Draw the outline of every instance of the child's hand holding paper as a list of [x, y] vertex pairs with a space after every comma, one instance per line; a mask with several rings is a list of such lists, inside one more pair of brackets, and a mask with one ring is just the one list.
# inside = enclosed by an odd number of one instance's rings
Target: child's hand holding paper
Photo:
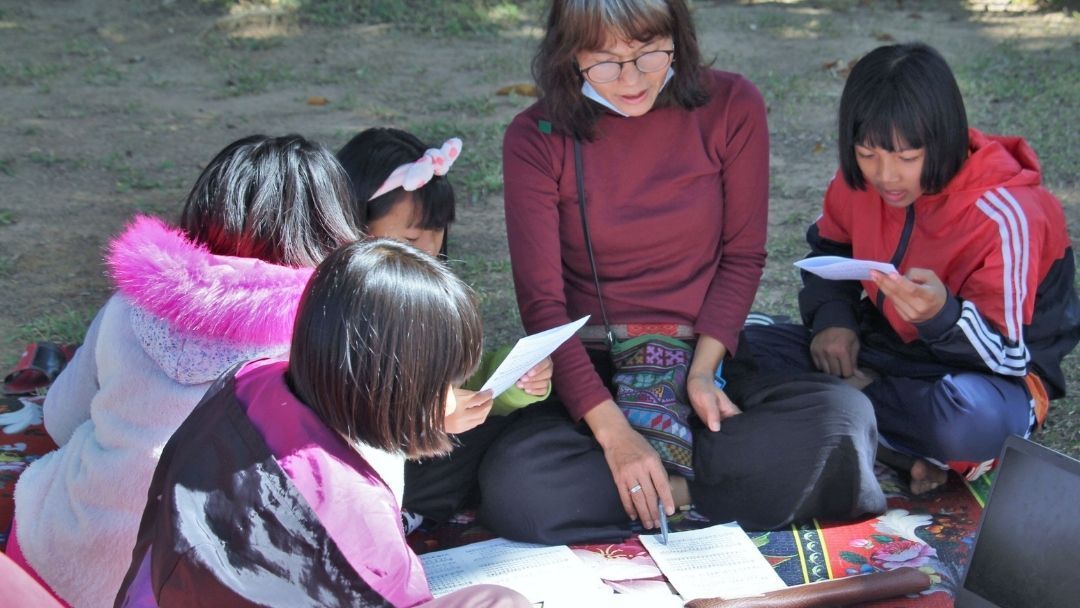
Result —
[[548, 392], [550, 383], [553, 373], [553, 363], [550, 357], [545, 357], [542, 361], [530, 369], [516, 382], [516, 386], [528, 394], [535, 396], [543, 396]]

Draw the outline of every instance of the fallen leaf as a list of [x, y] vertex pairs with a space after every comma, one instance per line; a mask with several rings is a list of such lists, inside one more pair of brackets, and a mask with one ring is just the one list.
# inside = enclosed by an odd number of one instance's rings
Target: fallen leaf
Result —
[[530, 97], [538, 97], [538, 91], [536, 85], [529, 83], [517, 83], [519, 84], [508, 85], [500, 88], [496, 91], [496, 95], [503, 96], [507, 96], [511, 94]]
[[323, 106], [328, 105], [329, 101], [326, 97], [320, 96], [312, 96], [306, 99], [307, 105], [318, 106]]
[[835, 60], [822, 64], [822, 69], [826, 70], [837, 76], [846, 78], [859, 59], [854, 59], [847, 62], [840, 60]]
[[822, 152], [825, 150], [825, 146], [821, 143], [819, 142], [815, 144], [813, 149], [813, 153], [817, 154]]
[[872, 36], [879, 41], [886, 42], [891, 42], [896, 40], [891, 34], [884, 32], [875, 32]]

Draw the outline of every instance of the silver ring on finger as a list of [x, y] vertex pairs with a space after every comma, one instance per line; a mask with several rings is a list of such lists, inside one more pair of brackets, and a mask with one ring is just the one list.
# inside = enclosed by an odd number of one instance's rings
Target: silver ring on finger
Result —
[[629, 489], [629, 493], [631, 494], [635, 494], [642, 491], [642, 486], [639, 484], [635, 485]]

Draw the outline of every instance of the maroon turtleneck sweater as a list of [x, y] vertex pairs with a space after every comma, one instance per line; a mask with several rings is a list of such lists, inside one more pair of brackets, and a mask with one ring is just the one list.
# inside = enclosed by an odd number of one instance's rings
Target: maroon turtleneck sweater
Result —
[[[711, 70], [703, 73], [711, 98], [706, 105], [690, 112], [677, 107], [655, 108], [639, 118], [605, 113], [597, 122], [596, 139], [583, 145], [584, 175], [590, 229], [605, 306], [611, 323], [679, 323], [693, 326], [696, 332], [716, 338], [732, 353], [755, 294], [765, 262], [768, 185], [768, 137], [765, 105], [757, 88], [739, 75]], [[519, 114], [509, 126], [504, 139], [504, 177], [506, 222], [516, 292], [524, 327], [530, 334], [591, 314], [590, 324], [603, 324], [584, 242], [576, 188], [572, 139], [539, 127], [546, 118], [542, 101]], [[574, 337], [554, 353], [554, 387], [575, 420], [611, 396], [595, 371], [581, 341]]]

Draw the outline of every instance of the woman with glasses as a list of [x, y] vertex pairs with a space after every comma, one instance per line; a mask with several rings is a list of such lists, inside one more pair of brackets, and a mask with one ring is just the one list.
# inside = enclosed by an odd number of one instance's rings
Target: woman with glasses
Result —
[[[690, 504], [715, 521], [737, 520], [749, 527], [774, 528], [807, 517], [847, 518], [884, 510], [884, 499], [872, 472], [876, 433], [871, 405], [856, 390], [817, 374], [779, 380], [745, 372], [738, 359], [724, 368], [727, 390], [719, 380], [722, 361], [733, 356], [765, 264], [768, 187], [768, 139], [765, 104], [758, 90], [742, 76], [705, 67], [685, 0], [555, 0], [532, 68], [543, 97], [513, 120], [504, 138], [504, 165], [506, 217], [513, 273], [523, 325], [532, 334], [589, 314], [591, 324], [554, 354], [556, 399], [523, 410], [489, 449], [481, 469], [481, 519], [499, 535], [532, 542], [564, 543], [625, 537], [635, 519], [646, 529], [656, 529], [662, 516]], [[610, 389], [611, 361], [603, 346], [603, 312], [619, 339], [644, 327], [694, 344], [687, 380], [688, 399], [699, 422], [693, 434], [693, 476], [669, 476], [651, 444], [627, 422]]]

